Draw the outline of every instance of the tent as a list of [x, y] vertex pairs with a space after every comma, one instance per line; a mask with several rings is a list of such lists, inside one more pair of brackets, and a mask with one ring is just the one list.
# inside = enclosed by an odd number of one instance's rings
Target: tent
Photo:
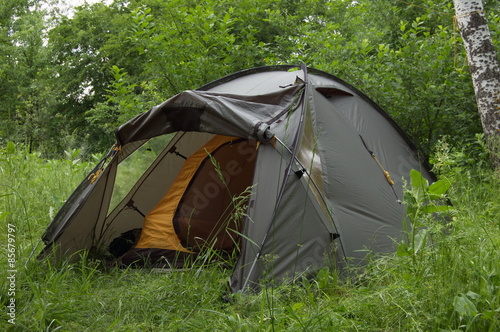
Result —
[[[384, 111], [360, 91], [330, 74], [303, 66], [266, 66], [242, 71], [222, 78], [195, 90], [185, 91], [120, 126], [116, 131], [116, 144], [68, 199], [42, 236], [45, 244], [42, 254], [63, 257], [85, 250], [104, 255], [120, 240], [129, 241], [131, 249], [124, 254], [130, 262], [150, 259], [150, 263], [166, 262], [174, 267], [207, 248], [237, 257], [230, 280], [231, 291], [257, 289], [261, 284], [313, 274], [326, 265], [342, 270], [349, 264], [362, 264], [367, 252], [386, 253], [394, 250], [394, 241], [401, 239], [406, 207], [401, 203], [404, 182], [411, 169], [416, 169], [432, 182], [433, 176], [406, 135]], [[125, 239], [130, 232], [137, 232], [135, 237]]]

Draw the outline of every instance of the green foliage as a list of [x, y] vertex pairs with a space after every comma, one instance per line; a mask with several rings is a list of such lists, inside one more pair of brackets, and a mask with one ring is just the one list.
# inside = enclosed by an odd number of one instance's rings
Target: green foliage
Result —
[[0, 150], [0, 212], [4, 217], [1, 225], [12, 224], [17, 226], [17, 242], [18, 250], [26, 254], [37, 245], [39, 236], [75, 187], [80, 182], [92, 165], [88, 162], [82, 162], [79, 158], [80, 150], [66, 151], [67, 158], [60, 160], [48, 160], [41, 158], [41, 153], [29, 153], [28, 149], [24, 146], [8, 142], [7, 146]]
[[[0, 228], [6, 231], [8, 223], [16, 225], [17, 269], [16, 289], [17, 313], [14, 327], [3, 318], [0, 322], [2, 330], [25, 331], [59, 330], [63, 331], [84, 330], [134, 331], [155, 330], [206, 330], [207, 325], [216, 330], [259, 331], [311, 331], [345, 330], [365, 331], [382, 330], [415, 331], [497, 331], [500, 327], [500, 263], [497, 256], [500, 242], [500, 180], [485, 164], [470, 163], [468, 153], [442, 142], [432, 156], [440, 181], [430, 184], [414, 170], [404, 199], [410, 213], [407, 237], [397, 243], [394, 254], [372, 258], [365, 270], [340, 276], [337, 271], [324, 268], [313, 279], [300, 277], [292, 283], [273, 287], [264, 287], [258, 294], [228, 294], [227, 279], [231, 272], [216, 263], [207, 268], [162, 273], [146, 270], [127, 270], [103, 269], [98, 261], [85, 257], [77, 263], [62, 262], [54, 263], [49, 259], [39, 260], [31, 255], [50, 220], [66, 198], [91, 168], [91, 162], [82, 162], [80, 150], [67, 150], [63, 160], [43, 159], [40, 153], [29, 153], [25, 146], [9, 142], [0, 151]], [[3, 277], [0, 283], [1, 304], [7, 305], [7, 279]], [[5, 272], [7, 262], [6, 249], [0, 250], [0, 266]], [[477, 143], [474, 153], [482, 153], [481, 145]], [[94, 156], [94, 163], [101, 158]]]
[[39, 142], [54, 143], [52, 136], [54, 132], [54, 127], [58, 123], [51, 118], [51, 109], [54, 99], [48, 83], [52, 75], [48, 70], [49, 59], [47, 50], [43, 44], [46, 35], [44, 17], [45, 13], [36, 2], [30, 1], [29, 6], [21, 2], [18, 6], [12, 3], [6, 3], [2, 9], [13, 15], [6, 23], [5, 30], [0, 44], [6, 55], [0, 61], [0, 102], [2, 106], [0, 113], [1, 120], [0, 131], [0, 136], [21, 142], [27, 145], [29, 149], [45, 152], [45, 146]]
[[426, 247], [431, 242], [434, 237], [439, 238], [444, 230], [445, 222], [449, 215], [453, 212], [453, 208], [446, 203], [446, 194], [451, 185], [450, 181], [446, 179], [441, 179], [429, 185], [428, 180], [422, 176], [422, 174], [415, 170], [411, 170], [410, 175], [410, 188], [406, 189], [404, 197], [409, 225], [405, 224], [405, 240], [398, 245], [397, 254], [398, 257], [410, 257], [411, 259], [404, 274], [407, 278], [411, 275], [421, 275], [425, 274], [426, 265], [428, 262], [421, 258], [426, 255]]
[[[0, 8], [2, 23], [1, 48], [8, 57], [0, 59], [1, 140], [21, 142], [49, 157], [60, 154], [67, 148], [81, 148], [87, 153], [105, 151], [114, 140], [112, 132], [118, 125], [183, 90], [196, 88], [226, 74], [261, 65], [304, 63], [337, 75], [366, 93], [388, 111], [427, 155], [444, 134], [452, 144], [461, 145], [471, 141], [481, 129], [474, 101], [474, 94], [458, 32], [453, 24], [453, 10], [451, 2], [422, 0], [411, 5], [387, 0], [375, 1], [326, 1], [254, 0], [236, 1], [206, 0], [201, 3], [188, 0], [162, 1], [155, 0], [139, 1], [115, 0], [108, 5], [101, 3], [76, 7], [71, 18], [34, 0], [31, 7], [16, 1], [6, 1]], [[485, 1], [494, 43], [498, 43], [498, 5]]]
[[[224, 0], [191, 1], [121, 0], [77, 7], [72, 17], [44, 10], [44, 0], [7, 0], [0, 2], [0, 54], [0, 89], [0, 225], [4, 231], [9, 223], [16, 226], [18, 258], [17, 326], [11, 326], [2, 318], [0, 326], [13, 330], [206, 330], [207, 326], [220, 330], [252, 331], [259, 330], [315, 330], [494, 331], [500, 329], [500, 267], [497, 255], [500, 241], [500, 187], [498, 175], [490, 172], [482, 138], [464, 52], [453, 19], [452, 2], [423, 0], [408, 4], [402, 1]], [[358, 278], [339, 277], [335, 271], [321, 270], [315, 279], [299, 279], [295, 283], [274, 288], [265, 287], [259, 294], [225, 294], [228, 271], [216, 266], [201, 270], [161, 274], [133, 270], [103, 271], [89, 258], [76, 263], [28, 260], [49, 221], [90, 168], [99, 157], [92, 154], [106, 150], [113, 141], [112, 131], [121, 123], [183, 90], [196, 88], [226, 74], [256, 66], [278, 64], [298, 64], [302, 62], [337, 75], [373, 98], [399, 122], [430, 158], [441, 180], [430, 185], [414, 171], [405, 198], [409, 214], [406, 237], [396, 244], [395, 255], [374, 258]], [[494, 43], [498, 48], [500, 14], [497, 1], [484, 1]], [[6, 278], [1, 278], [1, 303], [6, 305]], [[6, 250], [0, 251], [0, 266], [6, 271]]]
[[[442, 135], [446, 134], [457, 144], [463, 144], [464, 139], [469, 139], [481, 130], [475, 104], [470, 75], [463, 68], [464, 56], [463, 49], [457, 49], [458, 36], [452, 25], [453, 10], [450, 3], [436, 12], [431, 5], [416, 9], [411, 7], [402, 8], [385, 5], [390, 10], [380, 10], [381, 2], [362, 2], [355, 6], [346, 6], [345, 10], [350, 22], [345, 24], [357, 32], [343, 33], [339, 25], [326, 25], [313, 35], [307, 36], [307, 41], [310, 45], [310, 51], [305, 54], [304, 61], [309, 64], [336, 74], [366, 93], [391, 114], [394, 118], [414, 140], [424, 153], [429, 154], [432, 147]], [[374, 15], [375, 11], [384, 17], [384, 21]], [[386, 25], [380, 26], [381, 21]]]
[[[149, 88], [145, 83], [141, 88], [136, 84], [130, 82], [128, 74], [116, 66], [113, 66], [110, 71], [114, 80], [110, 84], [110, 89], [105, 89], [106, 93], [106, 101], [97, 103], [96, 106], [85, 113], [85, 117], [89, 124], [100, 128], [102, 132], [106, 133], [111, 137], [114, 130], [122, 124], [137, 115], [137, 109], [147, 110], [148, 104], [152, 105], [150, 100], [146, 101], [144, 97]], [[141, 91], [138, 93], [135, 91]]]

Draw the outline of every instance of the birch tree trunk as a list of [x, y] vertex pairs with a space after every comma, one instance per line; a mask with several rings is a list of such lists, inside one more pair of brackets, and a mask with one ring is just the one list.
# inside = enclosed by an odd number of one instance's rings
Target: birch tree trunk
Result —
[[454, 5], [456, 14], [456, 18], [465, 47], [476, 96], [478, 111], [480, 115], [483, 129], [488, 146], [490, 150], [491, 160], [494, 168], [500, 171], [500, 68], [485, 15], [482, 0], [454, 0]]

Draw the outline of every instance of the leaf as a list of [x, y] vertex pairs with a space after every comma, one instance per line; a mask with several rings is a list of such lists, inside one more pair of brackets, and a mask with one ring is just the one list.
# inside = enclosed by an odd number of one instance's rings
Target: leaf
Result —
[[448, 212], [454, 209], [450, 206], [446, 205], [428, 205], [421, 208], [424, 213], [430, 214], [438, 212]]
[[311, 283], [308, 278], [307, 278], [303, 276], [302, 279], [302, 286], [306, 289], [310, 289], [311, 287]]
[[428, 183], [427, 179], [425, 179], [421, 173], [414, 169], [410, 170], [411, 186], [414, 189], [425, 189], [428, 187]]
[[[493, 320], [497, 312], [496, 311], [488, 310], [483, 312], [482, 313], [483, 317], [487, 319]], [[499, 309], [496, 310], [499, 311]]]
[[304, 305], [304, 303], [294, 303], [291, 308], [294, 312], [301, 309]]
[[467, 316], [467, 317], [471, 317], [475, 316], [478, 312], [476, 307], [474, 303], [466, 296], [464, 294], [460, 294], [454, 298], [453, 303], [454, 308], [457, 313], [462, 317]]
[[442, 179], [435, 182], [429, 186], [428, 191], [429, 194], [431, 199], [438, 199], [442, 197], [449, 189], [451, 186], [451, 182], [447, 179]]
[[285, 311], [295, 320], [299, 322], [301, 321], [299, 315], [301, 316], [305, 313], [301, 312], [305, 304], [301, 302], [296, 302], [291, 305], [287, 305], [285, 308]]
[[7, 144], [6, 150], [7, 154], [14, 154], [16, 150], [16, 148], [15, 144], [11, 141], [10, 140]]
[[469, 290], [466, 294], [466, 296], [472, 299], [477, 300], [481, 298], [481, 295], [478, 294], [474, 292], [470, 291]]
[[416, 253], [425, 246], [427, 239], [428, 230], [426, 229], [421, 229], [421, 230], [417, 232], [414, 239], [415, 245], [414, 252]]
[[404, 243], [400, 243], [398, 246], [397, 252], [397, 256], [400, 257], [410, 256], [411, 254], [411, 253], [408, 246]]

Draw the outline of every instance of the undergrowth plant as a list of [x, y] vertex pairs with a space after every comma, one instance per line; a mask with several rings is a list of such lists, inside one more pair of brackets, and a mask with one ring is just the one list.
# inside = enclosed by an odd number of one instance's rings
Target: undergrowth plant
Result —
[[16, 224], [16, 325], [10, 324], [4, 313], [0, 319], [0, 331], [207, 331], [342, 331], [500, 331], [500, 261], [498, 257], [500, 242], [500, 177], [482, 163], [471, 162], [471, 156], [442, 142], [432, 159], [439, 181], [433, 184], [425, 182], [418, 172], [412, 172], [404, 200], [409, 212], [406, 236], [400, 241], [396, 241], [394, 253], [378, 257], [373, 254], [367, 266], [354, 277], [340, 275], [338, 271], [326, 268], [318, 272], [314, 278], [300, 278], [291, 283], [264, 287], [260, 292], [229, 294], [227, 281], [231, 271], [216, 263], [205, 268], [159, 273], [154, 270], [126, 269], [101, 269], [99, 263], [84, 255], [77, 263], [36, 258], [37, 251], [30, 255], [53, 215], [88, 171], [93, 163], [80, 160], [76, 151], [69, 151], [64, 160], [44, 160], [39, 154], [27, 152], [23, 147], [10, 144], [0, 150], [0, 224], [2, 228], [0, 299], [5, 314], [9, 301], [7, 275], [6, 229], [8, 224]]
[[[240, 237], [245, 239], [251, 241], [248, 237], [241, 233], [241, 226], [245, 219], [248, 201], [252, 193], [253, 186], [250, 186], [241, 192], [231, 192], [229, 185], [225, 177], [220, 164], [213, 155], [206, 151], [209, 159], [214, 168], [214, 170], [223, 187], [222, 190], [226, 190], [230, 201], [221, 213], [219, 219], [216, 223], [216, 227], [210, 232], [207, 239], [196, 239], [203, 244], [200, 252], [195, 261], [195, 265], [202, 269], [206, 267], [210, 262], [217, 261], [223, 266], [229, 267], [233, 267], [236, 261], [241, 241]], [[228, 236], [233, 245], [233, 249], [228, 251], [223, 252], [217, 249], [218, 243], [217, 244], [218, 236]]]
[[440, 179], [431, 185], [417, 171], [412, 171], [410, 185], [405, 194], [405, 202], [408, 210], [407, 231], [403, 241], [398, 243], [394, 254], [373, 259], [366, 268], [360, 287], [348, 288], [349, 295], [344, 304], [351, 314], [359, 320], [359, 326], [372, 324], [392, 330], [411, 331], [497, 331], [500, 327], [500, 261], [497, 254], [500, 243], [500, 229], [498, 219], [500, 196], [500, 184], [498, 174], [480, 163], [473, 165], [464, 158], [464, 154], [443, 143], [434, 156], [435, 171]]
[[72, 191], [99, 158], [98, 156], [91, 156], [89, 161], [82, 161], [80, 150], [69, 150], [65, 152], [65, 158], [57, 160], [47, 160], [42, 158], [40, 153], [35, 152], [29, 153], [24, 146], [10, 142], [0, 150], [0, 212], [3, 216], [3, 221], [17, 226], [17, 249], [23, 253], [32, 249], [39, 242], [40, 234], [45, 228]]
[[[403, 230], [405, 232], [404, 241], [400, 242], [397, 249], [397, 255], [400, 257], [411, 257], [411, 263], [407, 272], [413, 274], [420, 274], [425, 273], [426, 257], [429, 253], [427, 249], [428, 245], [432, 246], [433, 237], [438, 242], [440, 237], [444, 235], [446, 224], [454, 208], [448, 204], [448, 200], [446, 194], [451, 185], [449, 179], [441, 179], [429, 185], [428, 181], [421, 173], [416, 170], [410, 170], [410, 187], [405, 189], [404, 198], [404, 202], [406, 209], [407, 216], [403, 222], [404, 225]], [[422, 269], [421, 263], [425, 263]]]
[[444, 140], [440, 143], [434, 157], [435, 170], [441, 178], [445, 178], [454, 184], [450, 187], [449, 194], [457, 212], [452, 215], [450, 234], [443, 239], [443, 245], [448, 255], [442, 255], [448, 268], [446, 273], [451, 284], [448, 302], [452, 311], [452, 317], [456, 327], [468, 331], [495, 331], [500, 329], [500, 260], [498, 254], [500, 246], [500, 174], [489, 168], [487, 151], [482, 135], [478, 135], [475, 143], [465, 149], [457, 149], [452, 147]]

